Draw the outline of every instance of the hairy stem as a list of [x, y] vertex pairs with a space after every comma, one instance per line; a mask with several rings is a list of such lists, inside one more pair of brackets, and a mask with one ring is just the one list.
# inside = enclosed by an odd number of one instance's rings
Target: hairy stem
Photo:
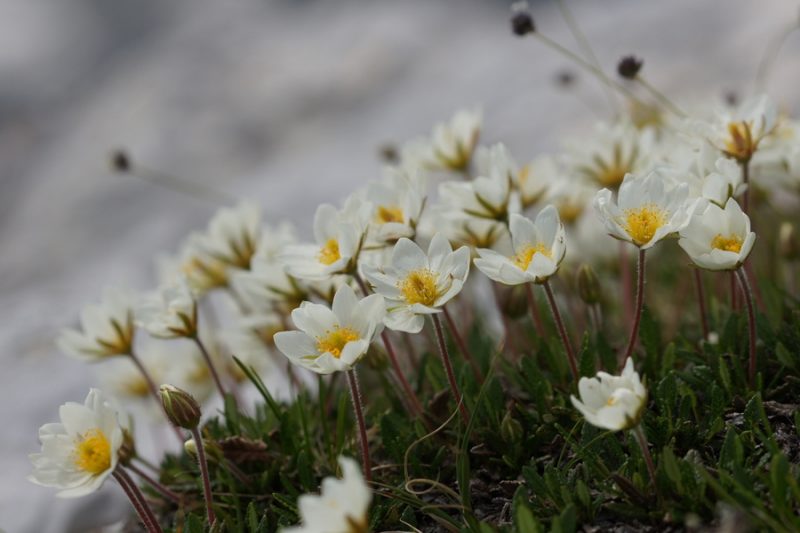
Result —
[[439, 349], [451, 391], [458, 406], [463, 421], [466, 427], [469, 421], [469, 413], [465, 405], [457, 383], [449, 354], [446, 344], [440, 319], [437, 314], [432, 314], [431, 317], [433, 322]]
[[652, 485], [658, 492], [656, 481], [656, 469], [651, 455], [649, 449], [647, 439], [639, 423], [633, 430], [638, 442], [645, 460]]
[[755, 384], [756, 366], [756, 328], [755, 315], [752, 291], [745, 272], [740, 267], [736, 272], [744, 296], [744, 300], [747, 311], [748, 318], [749, 352], [748, 377], [749, 383], [752, 388]]
[[196, 445], [198, 463], [201, 474], [205, 502], [207, 513], [207, 519], [210, 527], [214, 525], [216, 519], [213, 508], [213, 502], [207, 461], [202, 436], [198, 428], [193, 428], [191, 432]]
[[362, 460], [362, 467], [366, 481], [371, 481], [372, 473], [369, 446], [366, 425], [363, 413], [362, 399], [359, 385], [355, 369], [353, 368], [347, 372], [348, 380], [355, 416], [359, 430], [359, 438]]
[[120, 485], [133, 506], [148, 532], [149, 533], [163, 533], [157, 519], [138, 488], [122, 467], [117, 467], [112, 474]]
[[525, 287], [529, 310], [534, 326], [539, 337], [545, 337], [545, 332], [544, 328], [531, 285], [528, 282]]
[[709, 328], [706, 311], [704, 283], [701, 270], [695, 267], [694, 272], [695, 283], [697, 292], [697, 296], [702, 329], [703, 339], [707, 341], [709, 334]]
[[483, 375], [476, 361], [472, 355], [465, 341], [458, 331], [454, 321], [446, 306], [442, 306], [442, 310], [449, 329], [460, 351], [469, 364], [474, 374], [476, 379], [479, 383], [483, 383]]
[[150, 485], [163, 496], [168, 499], [177, 504], [180, 504], [182, 499], [181, 496], [162, 484], [143, 470], [131, 462], [126, 466], [139, 477]]
[[645, 249], [639, 248], [637, 268], [637, 286], [635, 310], [634, 321], [628, 342], [621, 365], [631, 356], [638, 337], [638, 332], [642, 314], [644, 301], [645, 260]]
[[574, 349], [566, 331], [557, 303], [548, 280], [545, 280], [543, 285], [550, 307], [556, 325], [569, 362], [570, 368], [577, 387], [579, 376], [576, 355]]

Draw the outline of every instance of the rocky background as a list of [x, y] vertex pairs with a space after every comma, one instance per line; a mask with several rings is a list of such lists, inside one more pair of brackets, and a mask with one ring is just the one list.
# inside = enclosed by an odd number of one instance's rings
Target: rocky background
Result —
[[[427, 132], [434, 121], [447, 118], [459, 107], [481, 105], [485, 114], [484, 141], [504, 140], [520, 160], [558, 148], [560, 138], [587, 130], [608, 108], [596, 82], [578, 71], [576, 87], [566, 92], [554, 82], [559, 72], [574, 67], [533, 39], [517, 40], [508, 30], [508, 3], [497, 1], [459, 0], [370, 1], [207, 0], [0, 0], [0, 417], [0, 528], [10, 533], [79, 532], [116, 521], [128, 510], [121, 492], [112, 482], [90, 499], [58, 501], [51, 490], [29, 484], [27, 454], [38, 449], [37, 427], [56, 418], [58, 404], [82, 400], [94, 379], [85, 365], [61, 355], [52, 342], [59, 328], [75, 324], [82, 305], [98, 300], [105, 285], [146, 289], [154, 285], [153, 256], [173, 250], [183, 236], [213, 215], [215, 205], [108, 171], [108, 151], [124, 146], [143, 164], [261, 202], [267, 221], [289, 218], [307, 233], [317, 204], [337, 201], [358, 184], [379, 174], [379, 146]], [[568, 0], [605, 68], [611, 70], [620, 56], [631, 52], [645, 59], [645, 76], [672, 97], [689, 105], [733, 92], [751, 94], [756, 67], [768, 42], [798, 18], [798, 4], [787, 0], [673, 0], [669, 2], [622, 0]], [[793, 35], [781, 53], [768, 90], [785, 109], [796, 114], [800, 35]], [[575, 49], [555, 2], [541, 1], [533, 4], [538, 30]]]

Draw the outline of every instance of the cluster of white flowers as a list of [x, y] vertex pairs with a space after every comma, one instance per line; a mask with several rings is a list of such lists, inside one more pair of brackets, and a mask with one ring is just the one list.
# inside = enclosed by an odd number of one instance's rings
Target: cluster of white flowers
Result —
[[[487, 278], [502, 285], [545, 286], [567, 355], [575, 358], [548, 281], [564, 263], [604, 261], [614, 239], [634, 245], [642, 255], [666, 238], [676, 238], [694, 265], [707, 270], [737, 270], [746, 262], [756, 240], [746, 211], [737, 202], [755, 187], [773, 195], [788, 189], [800, 190], [800, 156], [794, 122], [777, 118], [774, 106], [763, 95], [705, 119], [668, 119], [660, 114], [642, 122], [632, 115], [598, 127], [588, 138], [567, 142], [563, 154], [541, 155], [520, 167], [504, 145], [480, 146], [481, 112], [461, 111], [448, 122], [436, 125], [431, 136], [405, 144], [400, 163], [336, 205], [322, 204], [315, 212], [313, 240], [299, 241], [290, 225], [263, 226], [259, 209], [249, 203], [220, 209], [204, 232], [190, 235], [175, 258], [161, 261], [161, 289], [139, 297], [116, 290], [107, 291], [102, 305], [84, 308], [80, 330], [65, 330], [58, 343], [66, 353], [91, 362], [119, 356], [131, 359], [104, 372], [106, 386], [117, 398], [147, 398], [155, 381], [176, 383], [202, 399], [211, 395], [212, 378], [222, 394], [241, 379], [231, 355], [264, 372], [282, 372], [273, 357], [281, 351], [293, 365], [321, 374], [351, 372], [380, 338], [392, 358], [391, 335], [420, 333], [429, 317], [440, 335], [439, 315], [448, 316], [446, 306], [465, 289], [472, 261]], [[42, 427], [43, 452], [32, 457], [36, 482], [61, 487], [65, 495], [78, 495], [96, 488], [115, 467], [121, 434], [116, 418], [99, 392], [92, 391], [85, 406], [62, 407], [62, 423]], [[628, 357], [622, 377], [582, 378], [577, 385], [582, 399], [572, 401], [590, 423], [612, 430], [634, 427], [641, 418], [647, 395]], [[319, 521], [337, 532], [365, 524], [370, 495], [353, 462], [344, 460], [344, 481], [325, 481], [320, 498], [300, 499], [300, 509], [306, 524], [296, 531], [318, 531]], [[215, 331], [209, 296], [223, 292], [230, 310], [224, 331]], [[182, 339], [188, 354], [149, 347], [166, 339]], [[139, 353], [138, 328], [157, 339]]]

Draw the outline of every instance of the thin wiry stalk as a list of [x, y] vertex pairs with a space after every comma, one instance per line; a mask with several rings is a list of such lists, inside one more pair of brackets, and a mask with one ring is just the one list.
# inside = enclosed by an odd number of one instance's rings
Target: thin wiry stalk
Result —
[[196, 427], [191, 432], [196, 445], [198, 463], [201, 474], [205, 502], [209, 526], [213, 526], [216, 520], [213, 508], [213, 501], [210, 483], [210, 479], [205, 451], [201, 433]]
[[645, 250], [640, 247], [638, 256], [637, 273], [637, 287], [635, 311], [634, 320], [628, 344], [624, 353], [624, 357], [621, 362], [622, 365], [631, 355], [636, 342], [643, 309], [644, 299], [645, 262]]
[[575, 352], [565, 327], [551, 288], [547, 279], [543, 284], [554, 320], [556, 324], [562, 343], [567, 354], [570, 367], [576, 386], [579, 379], [579, 374]]
[[120, 466], [111, 473], [120, 485], [136, 511], [148, 532], [149, 533], [164, 533], [159, 524], [157, 519], [144, 498], [141, 492], [133, 481]]
[[749, 383], [752, 388], [755, 384], [756, 364], [756, 328], [755, 315], [752, 291], [745, 272], [741, 268], [736, 271], [741, 288], [748, 316], [749, 355], [748, 374]]
[[466, 427], [469, 421], [469, 413], [465, 405], [457, 383], [447, 347], [444, 337], [441, 322], [437, 314], [432, 314], [431, 317], [433, 322], [439, 349], [451, 391], [458, 406], [463, 421]]
[[369, 446], [366, 425], [363, 413], [362, 399], [359, 385], [355, 369], [347, 371], [348, 382], [350, 389], [354, 411], [359, 431], [359, 438], [362, 460], [362, 466], [365, 478], [367, 482], [371, 481], [372, 473]]

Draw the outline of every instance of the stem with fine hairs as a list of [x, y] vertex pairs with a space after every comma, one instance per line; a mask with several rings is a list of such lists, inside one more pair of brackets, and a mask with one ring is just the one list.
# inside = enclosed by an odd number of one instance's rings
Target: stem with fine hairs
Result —
[[226, 392], [223, 386], [219, 375], [211, 358], [210, 354], [201, 340], [200, 341], [199, 335], [196, 334], [191, 338], [199, 349], [212, 376], [212, 378], [217, 388], [223, 399], [226, 397]]
[[372, 473], [370, 456], [368, 439], [365, 420], [364, 418], [361, 394], [355, 368], [351, 368], [347, 373], [348, 382], [355, 415], [359, 431], [359, 438], [362, 460], [362, 467], [365, 479], [367, 482], [371, 481]]
[[163, 533], [157, 519], [144, 498], [141, 492], [122, 467], [118, 467], [111, 473], [120, 485], [149, 533]]
[[709, 327], [706, 313], [705, 296], [704, 284], [701, 270], [695, 267], [694, 271], [694, 275], [697, 292], [697, 294], [702, 331], [704, 341], [708, 341], [709, 331]]
[[638, 442], [645, 460], [650, 478], [657, 493], [658, 489], [656, 481], [656, 469], [651, 455], [649, 449], [647, 439], [641, 427], [640, 423], [633, 430]]
[[535, 299], [531, 284], [527, 283], [526, 282], [525, 287], [529, 310], [538, 336], [543, 338], [545, 335], [544, 328], [538, 308]]
[[131, 462], [131, 463], [125, 466], [150, 485], [163, 496], [168, 499], [177, 504], [180, 504], [182, 499], [181, 496], [159, 482], [143, 470]]
[[191, 432], [196, 445], [198, 463], [201, 474], [205, 502], [207, 513], [207, 518], [210, 528], [214, 525], [216, 518], [213, 509], [213, 502], [208, 467], [202, 435], [196, 426]]
[[431, 317], [433, 322], [439, 349], [451, 391], [457, 404], [463, 421], [466, 427], [469, 422], [469, 413], [465, 405], [457, 383], [449, 354], [444, 337], [443, 330], [440, 319], [437, 314], [432, 314]]
[[542, 284], [546, 294], [550, 308], [569, 362], [570, 367], [576, 386], [579, 379], [579, 374], [575, 352], [566, 330], [552, 290], [548, 280]]
[[618, 243], [619, 249], [620, 273], [623, 294], [622, 294], [624, 317], [626, 323], [630, 323], [633, 319], [634, 312], [633, 303], [633, 288], [630, 264], [627, 251], [627, 243], [621, 241]]
[[639, 247], [637, 270], [637, 288], [635, 310], [634, 320], [628, 343], [621, 364], [623, 364], [631, 355], [636, 342], [643, 309], [644, 299], [645, 262], [645, 250]]
[[750, 195], [749, 176], [749, 160], [741, 163], [742, 179], [743, 183], [746, 187], [743, 194], [742, 209], [745, 214], [749, 216], [749, 199]]
[[469, 364], [474, 374], [476, 379], [479, 383], [483, 383], [483, 375], [476, 361], [472, 355], [465, 341], [458, 331], [454, 321], [446, 306], [442, 306], [443, 313], [449, 329], [460, 351]]
[[741, 287], [748, 317], [749, 353], [748, 376], [749, 383], [752, 388], [755, 384], [756, 364], [756, 326], [755, 315], [752, 291], [746, 274], [741, 268], [735, 271]]

